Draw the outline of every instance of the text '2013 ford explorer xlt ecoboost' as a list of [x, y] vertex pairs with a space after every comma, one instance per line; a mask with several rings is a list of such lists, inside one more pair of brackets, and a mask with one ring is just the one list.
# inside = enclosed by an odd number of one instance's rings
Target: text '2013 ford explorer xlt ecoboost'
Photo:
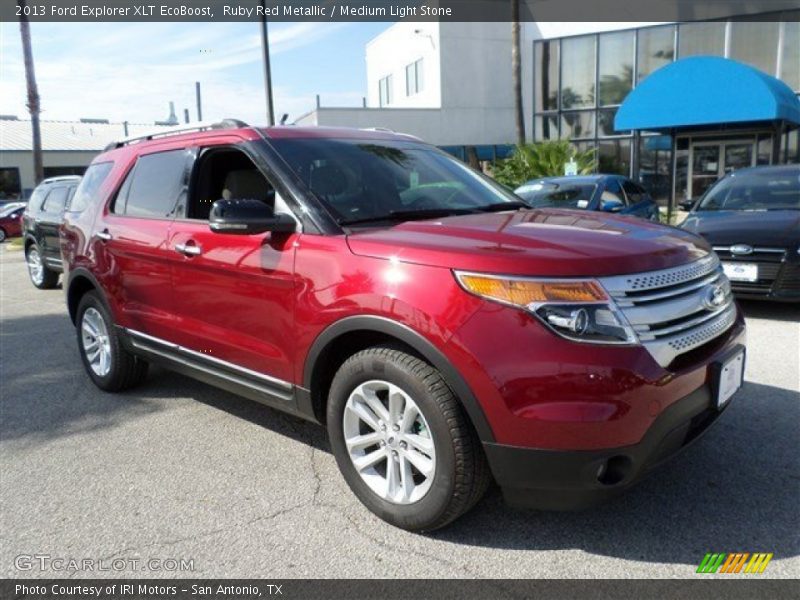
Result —
[[327, 426], [334, 455], [351, 490], [371, 511], [392, 524], [412, 530], [431, 530], [453, 521], [477, 502], [493, 478], [511, 503], [553, 509], [582, 507], [618, 492], [700, 435], [724, 411], [743, 379], [745, 326], [717, 257], [702, 239], [684, 231], [632, 218], [557, 209], [530, 210], [518, 197], [448, 155], [412, 137], [380, 131], [289, 127], [252, 128], [234, 121], [114, 143], [91, 164], [75, 195], [61, 230], [67, 300], [87, 374], [102, 389], [117, 392], [143, 380], [149, 363], [158, 363], [236, 393]]

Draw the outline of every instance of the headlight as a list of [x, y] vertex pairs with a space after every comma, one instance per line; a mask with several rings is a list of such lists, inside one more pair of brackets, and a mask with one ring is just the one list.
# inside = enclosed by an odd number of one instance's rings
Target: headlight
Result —
[[554, 332], [563, 337], [574, 341], [603, 344], [637, 344], [638, 340], [633, 330], [599, 282], [590, 279], [574, 280], [515, 278], [472, 273], [455, 272], [456, 278], [464, 289], [473, 294], [522, 309], [534, 315]]

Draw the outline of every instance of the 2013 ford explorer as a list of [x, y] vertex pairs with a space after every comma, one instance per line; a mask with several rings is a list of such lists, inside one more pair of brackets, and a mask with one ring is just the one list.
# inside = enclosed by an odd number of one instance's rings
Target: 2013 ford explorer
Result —
[[417, 138], [380, 131], [289, 127], [255, 128], [228, 121], [189, 132], [150, 136], [113, 144], [91, 164], [71, 203], [61, 231], [67, 301], [86, 372], [100, 389], [117, 392], [143, 381], [150, 363], [157, 363], [295, 415], [327, 425], [333, 452], [350, 489], [371, 511], [393, 524], [413, 531], [445, 526], [476, 504], [493, 478], [511, 503], [556, 509], [581, 507], [619, 492], [702, 433], [724, 411], [743, 380], [745, 326], [717, 257], [702, 239], [690, 233], [633, 218], [558, 209], [533, 210], [490, 180]]

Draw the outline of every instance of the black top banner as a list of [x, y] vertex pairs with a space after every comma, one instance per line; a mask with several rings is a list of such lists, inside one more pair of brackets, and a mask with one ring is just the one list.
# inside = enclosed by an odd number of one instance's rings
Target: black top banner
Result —
[[[23, 7], [19, 1], [3, 0], [0, 4], [0, 21], [16, 21], [23, 17], [34, 22], [104, 22], [257, 21], [265, 18], [270, 21], [323, 21], [340, 22], [408, 20], [412, 21], [505, 22], [512, 20], [512, 0], [238, 0], [144, 0], [140, 3], [114, 0], [28, 0]], [[575, 21], [594, 22], [627, 21], [688, 21], [726, 18], [740, 20], [800, 20], [800, 0], [519, 0], [519, 21]]]

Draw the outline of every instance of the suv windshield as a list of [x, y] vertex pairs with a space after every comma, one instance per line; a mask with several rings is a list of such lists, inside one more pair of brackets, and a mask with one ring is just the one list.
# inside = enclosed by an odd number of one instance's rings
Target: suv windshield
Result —
[[530, 184], [526, 184], [517, 189], [515, 193], [533, 207], [540, 208], [550, 207], [569, 208], [577, 208], [582, 209], [586, 208], [595, 192], [596, 184], [561, 184], [546, 182], [536, 182]]
[[400, 141], [323, 139], [272, 139], [272, 144], [292, 170], [325, 205], [341, 225], [393, 222], [499, 210], [511, 210], [527, 206], [515, 196], [500, 186], [476, 173], [456, 159], [424, 144]]
[[728, 176], [717, 183], [706, 193], [697, 210], [703, 211], [720, 210], [756, 211], [769, 210], [800, 210], [800, 168], [779, 172], [772, 170]]

